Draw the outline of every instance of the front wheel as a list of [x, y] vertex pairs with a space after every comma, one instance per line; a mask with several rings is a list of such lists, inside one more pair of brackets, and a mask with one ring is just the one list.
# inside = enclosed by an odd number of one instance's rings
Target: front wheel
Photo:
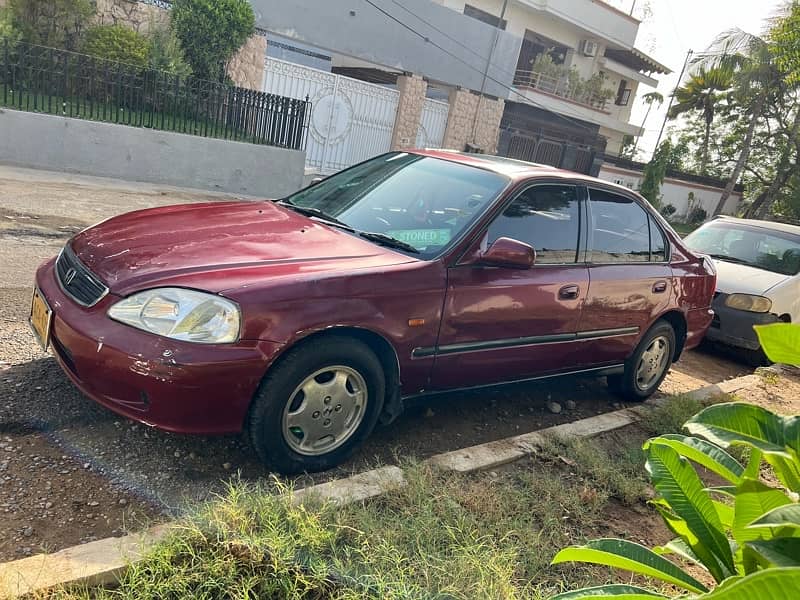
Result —
[[286, 474], [327, 470], [345, 461], [372, 431], [382, 408], [385, 389], [385, 378], [380, 362], [373, 352], [359, 340], [337, 336], [318, 338], [290, 351], [264, 378], [255, 396], [246, 424], [246, 433], [252, 446], [261, 460], [273, 470]]
[[626, 362], [623, 374], [608, 377], [608, 382], [613, 391], [630, 401], [643, 401], [654, 393], [667, 375], [675, 354], [676, 338], [674, 330], [670, 324], [664, 321], [658, 321], [646, 334]]

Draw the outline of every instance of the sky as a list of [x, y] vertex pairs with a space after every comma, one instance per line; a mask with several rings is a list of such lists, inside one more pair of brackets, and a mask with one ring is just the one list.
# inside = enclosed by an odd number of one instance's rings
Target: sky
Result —
[[[638, 158], [648, 160], [655, 146], [659, 131], [665, 117], [670, 95], [676, 86], [679, 73], [689, 50], [701, 51], [707, 48], [719, 33], [737, 27], [753, 34], [762, 34], [766, 26], [765, 20], [774, 15], [777, 9], [783, 4], [783, 0], [635, 0], [634, 16], [645, 19], [639, 29], [636, 47], [671, 69], [673, 73], [669, 76], [655, 75], [659, 82], [658, 91], [665, 96], [664, 105], [657, 111], [655, 104], [647, 120], [646, 132], [639, 142]], [[646, 106], [640, 97], [653, 89], [640, 84], [631, 119], [632, 123], [641, 124], [646, 112]], [[605, 0], [611, 4], [629, 13], [634, 0]]]

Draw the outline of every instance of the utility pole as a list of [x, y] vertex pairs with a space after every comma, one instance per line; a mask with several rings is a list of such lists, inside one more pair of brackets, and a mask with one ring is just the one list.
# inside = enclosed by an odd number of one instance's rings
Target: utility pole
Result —
[[495, 30], [493, 40], [483, 74], [480, 92], [473, 122], [472, 136], [471, 137], [473, 143], [475, 143], [475, 138], [477, 129], [479, 113], [485, 89], [492, 58], [498, 42], [500, 33], [500, 26], [504, 18], [509, 0], [504, 0]]
[[638, 0], [633, 0], [630, 11], [629, 15], [632, 16], [633, 16], [634, 11], [637, 1]]
[[680, 86], [685, 72], [693, 52], [690, 48], [687, 54], [676, 85], [675, 88], [670, 96], [670, 100], [654, 149], [654, 155], [657, 150], [661, 140], [669, 116], [669, 112], [673, 104], [675, 96], [675, 93]]

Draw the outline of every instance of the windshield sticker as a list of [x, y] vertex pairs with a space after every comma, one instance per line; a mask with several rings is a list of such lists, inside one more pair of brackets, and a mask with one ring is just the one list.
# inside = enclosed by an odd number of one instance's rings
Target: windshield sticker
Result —
[[418, 248], [424, 248], [434, 246], [442, 246], [447, 244], [451, 238], [451, 230], [447, 229], [412, 229], [408, 230], [394, 230], [385, 232], [389, 235], [397, 239], [410, 244]]

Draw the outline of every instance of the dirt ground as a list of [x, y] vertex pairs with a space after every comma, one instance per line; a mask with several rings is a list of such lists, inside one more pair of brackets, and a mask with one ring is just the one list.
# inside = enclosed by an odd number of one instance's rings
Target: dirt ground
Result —
[[[232, 476], [255, 480], [269, 476], [235, 437], [204, 438], [166, 434], [120, 418], [81, 395], [63, 374], [53, 358], [39, 351], [26, 324], [34, 270], [41, 261], [56, 254], [71, 234], [104, 218], [130, 210], [173, 203], [218, 200], [227, 196], [0, 167], [0, 562], [44, 550], [54, 550], [96, 537], [113, 535], [162, 514], [178, 512], [188, 504], [218, 492]], [[351, 462], [327, 474], [299, 479], [298, 486], [413, 456], [422, 457], [598, 414], [619, 407], [601, 379], [565, 378], [492, 390], [436, 396], [419, 402], [391, 426], [379, 428]], [[662, 393], [678, 393], [748, 373], [752, 369], [731, 359], [704, 351], [687, 352], [662, 385]], [[546, 410], [548, 397], [565, 408], [559, 415]]]

